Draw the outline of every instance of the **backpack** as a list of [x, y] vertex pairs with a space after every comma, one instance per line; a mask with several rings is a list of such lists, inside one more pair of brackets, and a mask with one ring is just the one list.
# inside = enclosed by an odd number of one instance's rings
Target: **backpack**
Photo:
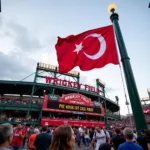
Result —
[[[108, 141], [108, 136], [106, 132], [106, 131], [103, 130], [106, 136], [106, 144]], [[108, 131], [107, 130], [107, 132], [108, 132]]]

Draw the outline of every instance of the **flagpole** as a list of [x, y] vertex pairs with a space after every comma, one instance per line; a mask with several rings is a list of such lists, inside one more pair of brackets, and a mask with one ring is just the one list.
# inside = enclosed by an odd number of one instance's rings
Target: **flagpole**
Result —
[[116, 12], [115, 14], [116, 6], [117, 5], [112, 4], [110, 6], [109, 4], [108, 11], [112, 13], [110, 17], [111, 20], [113, 24], [116, 36], [118, 42], [119, 52], [120, 50], [121, 59], [124, 71], [125, 79], [126, 79], [126, 83], [129, 95], [131, 105], [133, 114], [135, 120], [136, 128], [137, 132], [140, 132], [141, 129], [147, 129], [147, 125], [143, 111], [141, 104], [139, 95], [136, 84], [133, 73], [132, 68], [130, 63], [130, 59], [127, 52], [124, 41], [121, 31], [118, 21], [119, 20], [119, 16]]

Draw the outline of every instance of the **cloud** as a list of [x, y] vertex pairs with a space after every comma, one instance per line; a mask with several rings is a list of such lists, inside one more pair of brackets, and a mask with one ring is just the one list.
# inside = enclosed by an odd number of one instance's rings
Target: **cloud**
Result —
[[27, 76], [35, 71], [34, 69], [36, 66], [36, 61], [33, 60], [23, 55], [23, 53], [12, 52], [8, 54], [4, 54], [3, 52], [0, 52], [0, 80], [5, 79], [5, 80], [8, 79], [13, 80], [11, 79], [16, 80], [20, 80]]
[[45, 46], [43, 45], [42, 45], [37, 35], [36, 34], [38, 33], [35, 33], [31, 32], [31, 30], [25, 26], [13, 21], [8, 20], [10, 21], [3, 20], [3, 19], [0, 15], [0, 25], [1, 29], [0, 34], [1, 32], [0, 37], [3, 38], [11, 38], [12, 41], [14, 46], [15, 47], [21, 51], [28, 52], [33, 52], [38, 51], [38, 50], [43, 48]]
[[40, 42], [36, 36], [29, 31], [29, 29], [24, 26], [21, 25], [14, 22], [9, 22], [7, 25], [9, 29], [10, 32], [6, 32], [8, 37], [8, 35], [13, 35], [14, 45], [20, 49], [20, 50], [25, 51], [23, 50], [28, 51], [35, 51], [41, 48], [42, 48], [42, 46]]
[[[43, 55], [48, 45], [49, 44], [42, 45], [40, 39], [26, 27], [18, 23], [11, 21], [5, 21], [0, 17], [0, 25], [2, 30], [0, 32], [0, 41], [1, 39], [2, 43], [0, 43], [0, 80], [4, 80], [2, 79], [9, 80], [20, 80], [24, 78], [35, 71], [36, 65], [38, 60], [39, 61], [42, 53]], [[33, 75], [31, 78], [27, 79], [28, 80], [33, 81]], [[3, 22], [2, 24], [1, 22], [2, 20]]]

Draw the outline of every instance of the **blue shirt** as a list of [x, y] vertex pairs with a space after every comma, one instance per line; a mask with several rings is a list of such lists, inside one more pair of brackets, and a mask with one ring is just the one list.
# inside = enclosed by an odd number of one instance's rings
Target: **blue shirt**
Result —
[[119, 145], [119, 146], [118, 150], [142, 150], [144, 149], [140, 146], [132, 142], [126, 142], [124, 143]]

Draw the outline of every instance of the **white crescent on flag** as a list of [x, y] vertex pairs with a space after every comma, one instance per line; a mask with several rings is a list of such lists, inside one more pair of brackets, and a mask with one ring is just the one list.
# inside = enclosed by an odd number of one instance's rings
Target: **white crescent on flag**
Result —
[[87, 56], [85, 57], [89, 57], [88, 58], [93, 60], [98, 59], [105, 53], [106, 47], [106, 43], [104, 37], [100, 34], [99, 34], [93, 33], [95, 34], [91, 34], [86, 37], [85, 38], [85, 39], [89, 37], [95, 37], [99, 40], [100, 44], [100, 48], [98, 52], [96, 54], [92, 55], [86, 54], [88, 53], [82, 52]]

